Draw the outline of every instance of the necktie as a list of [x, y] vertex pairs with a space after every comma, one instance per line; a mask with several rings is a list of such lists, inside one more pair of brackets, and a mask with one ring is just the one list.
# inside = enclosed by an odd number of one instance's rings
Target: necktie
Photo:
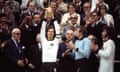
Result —
[[21, 49], [20, 42], [16, 41], [17, 45], [17, 48], [20, 54], [21, 54], [22, 50]]

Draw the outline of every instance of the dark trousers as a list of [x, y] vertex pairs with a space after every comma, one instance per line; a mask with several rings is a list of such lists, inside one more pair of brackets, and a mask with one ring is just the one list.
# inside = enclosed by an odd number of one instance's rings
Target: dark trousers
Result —
[[42, 72], [55, 72], [56, 68], [56, 63], [43, 63], [42, 66]]
[[89, 68], [88, 61], [87, 59], [78, 59], [80, 60], [76, 60], [74, 66], [74, 72], [88, 72], [88, 66]]

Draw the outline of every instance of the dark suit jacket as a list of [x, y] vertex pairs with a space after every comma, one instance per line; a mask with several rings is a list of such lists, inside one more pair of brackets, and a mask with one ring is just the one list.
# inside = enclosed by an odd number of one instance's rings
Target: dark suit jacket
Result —
[[[62, 55], [67, 49], [65, 43], [63, 42], [62, 44], [61, 42], [59, 46], [58, 57], [60, 60], [58, 64], [57, 72], [73, 72], [73, 68], [74, 58], [73, 59], [71, 54], [71, 56], [69, 55], [62, 56]], [[71, 52], [70, 51], [70, 53], [71, 53]]]
[[101, 47], [102, 45], [102, 38], [101, 34], [102, 30], [105, 25], [105, 24], [99, 22], [98, 24], [94, 24], [96, 25], [92, 27], [93, 26], [88, 26], [87, 29], [88, 34], [92, 34], [95, 35], [98, 41], [98, 43]]
[[41, 60], [42, 52], [42, 48], [39, 49], [38, 45], [36, 44], [34, 45], [32, 45], [29, 50], [29, 55], [28, 56], [30, 63], [33, 63], [31, 64], [35, 65], [35, 69], [34, 70], [35, 72], [39, 72], [41, 68], [41, 62], [42, 64]]
[[6, 69], [5, 67], [6, 71], [4, 72], [24, 72], [25, 70], [25, 68], [24, 67], [20, 67], [17, 65], [17, 61], [21, 59], [24, 60], [25, 60], [25, 55], [23, 50], [22, 49], [23, 45], [22, 47], [22, 44], [20, 44], [21, 54], [19, 51], [17, 47], [12, 39], [9, 39], [7, 42], [6, 46], [5, 47], [5, 53], [4, 51], [5, 59], [5, 65]]

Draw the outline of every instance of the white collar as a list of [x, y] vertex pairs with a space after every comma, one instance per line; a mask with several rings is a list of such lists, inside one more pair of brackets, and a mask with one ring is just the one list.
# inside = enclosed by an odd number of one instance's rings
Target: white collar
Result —
[[38, 47], [41, 48], [42, 47], [40, 42], [39, 44], [38, 42]]

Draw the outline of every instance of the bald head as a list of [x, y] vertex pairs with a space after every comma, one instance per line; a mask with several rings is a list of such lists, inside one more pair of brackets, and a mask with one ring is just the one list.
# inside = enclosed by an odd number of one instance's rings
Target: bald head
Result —
[[74, 34], [73, 30], [69, 29], [68, 31], [67, 29], [65, 36], [67, 40], [72, 40], [74, 36]]

